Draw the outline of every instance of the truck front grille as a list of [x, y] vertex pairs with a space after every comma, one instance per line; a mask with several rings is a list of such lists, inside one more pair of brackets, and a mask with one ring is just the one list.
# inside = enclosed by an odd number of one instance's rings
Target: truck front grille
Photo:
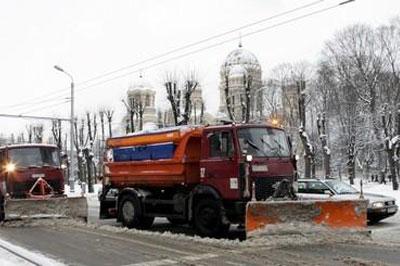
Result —
[[291, 177], [260, 177], [255, 179], [255, 194], [256, 200], [265, 200], [271, 196], [274, 192], [275, 188], [274, 187], [275, 184], [285, 179], [291, 180], [293, 178]]
[[[34, 184], [36, 180], [32, 181], [30, 181], [18, 183], [14, 183], [13, 186], [13, 196], [16, 197], [25, 197], [26, 195], [27, 194]], [[56, 194], [62, 194], [64, 190], [63, 185], [63, 181], [60, 182], [59, 180], [51, 180], [46, 182], [48, 182], [48, 183], [53, 189]]]

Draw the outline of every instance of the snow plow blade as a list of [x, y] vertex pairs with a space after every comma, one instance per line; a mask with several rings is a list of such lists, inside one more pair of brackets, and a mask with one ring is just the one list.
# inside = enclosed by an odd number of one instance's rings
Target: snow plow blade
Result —
[[301, 225], [318, 225], [325, 226], [332, 229], [365, 229], [367, 224], [367, 208], [368, 202], [365, 200], [328, 200], [324, 201], [306, 200], [300, 200], [298, 201], [282, 201], [248, 202], [246, 210], [246, 234], [248, 235], [257, 231], [260, 231], [271, 225], [275, 225], [297, 223]]
[[9, 199], [5, 201], [4, 211], [6, 220], [38, 219], [43, 218], [70, 218], [87, 221], [88, 211], [87, 201], [85, 197], [74, 197], [72, 198], [62, 197], [57, 198], [39, 199]]

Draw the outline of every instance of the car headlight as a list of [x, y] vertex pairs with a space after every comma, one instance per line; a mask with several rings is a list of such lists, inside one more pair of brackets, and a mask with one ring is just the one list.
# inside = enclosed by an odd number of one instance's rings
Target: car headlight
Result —
[[376, 202], [372, 203], [372, 208], [383, 208], [385, 206], [384, 202]]

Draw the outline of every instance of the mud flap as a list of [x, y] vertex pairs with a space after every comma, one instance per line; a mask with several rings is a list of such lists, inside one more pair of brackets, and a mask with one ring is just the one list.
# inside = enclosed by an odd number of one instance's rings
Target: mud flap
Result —
[[305, 225], [320, 225], [335, 229], [365, 229], [367, 224], [367, 208], [368, 202], [365, 200], [331, 200], [323, 201], [305, 200], [303, 201], [267, 201], [263, 202], [259, 201], [249, 202], [246, 208], [246, 234], [262, 230], [270, 225], [274, 225], [294, 223]]
[[100, 203], [100, 213], [99, 218], [102, 219], [106, 219], [117, 218], [117, 211], [116, 204], [116, 200], [101, 200]]
[[4, 206], [5, 220], [33, 219], [38, 218], [70, 218], [87, 221], [88, 213], [88, 207], [86, 197], [71, 197], [73, 198], [62, 197], [58, 198], [38, 199], [10, 199], [6, 200]]

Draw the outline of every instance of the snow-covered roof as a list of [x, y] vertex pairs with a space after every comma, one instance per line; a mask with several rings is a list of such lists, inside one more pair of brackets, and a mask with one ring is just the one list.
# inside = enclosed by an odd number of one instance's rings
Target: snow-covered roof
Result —
[[230, 68], [229, 73], [229, 77], [235, 78], [236, 77], [243, 77], [247, 74], [247, 70], [241, 65], [234, 65]]
[[223, 66], [231, 66], [235, 65], [252, 66], [260, 66], [258, 60], [255, 55], [251, 52], [247, 50], [240, 47], [241, 48], [236, 49], [229, 53], [224, 62]]
[[14, 148], [31, 147], [44, 147], [57, 148], [57, 146], [53, 144], [35, 143], [23, 143], [19, 144], [12, 144], [1, 146], [0, 145], [0, 149], [8, 148], [10, 149]]
[[149, 90], [154, 91], [154, 90], [151, 84], [145, 78], [141, 76], [141, 77], [133, 82], [129, 87], [128, 92], [131, 92], [139, 90]]

